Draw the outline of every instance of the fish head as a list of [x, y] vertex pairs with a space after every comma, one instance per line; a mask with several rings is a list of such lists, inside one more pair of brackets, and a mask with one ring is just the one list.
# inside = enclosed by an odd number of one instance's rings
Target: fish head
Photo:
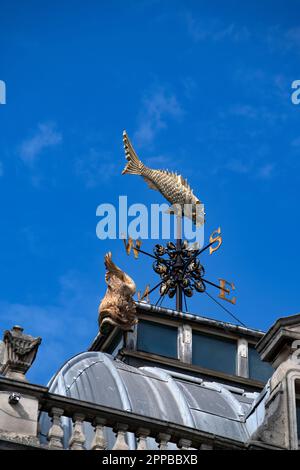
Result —
[[191, 218], [194, 224], [198, 227], [199, 227], [204, 224], [205, 220], [205, 217], [204, 206], [197, 197], [193, 195], [193, 197], [191, 205]]
[[193, 223], [198, 227], [200, 227], [204, 222], [204, 207], [202, 203], [194, 196], [193, 197], [189, 203], [185, 203], [184, 206], [183, 210], [184, 216], [192, 220]]

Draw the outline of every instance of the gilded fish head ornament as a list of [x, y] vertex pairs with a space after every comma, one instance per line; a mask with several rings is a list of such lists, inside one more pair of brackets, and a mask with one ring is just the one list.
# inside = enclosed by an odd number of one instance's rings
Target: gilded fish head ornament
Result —
[[[193, 197], [191, 205], [191, 218], [194, 224], [198, 227], [204, 224], [205, 222], [205, 217], [204, 206], [200, 201], [194, 194]], [[185, 215], [189, 216], [186, 214], [185, 214]]]
[[132, 278], [119, 268], [112, 260], [112, 255], [109, 251], [105, 256], [104, 264], [105, 262], [106, 271], [105, 280], [107, 284], [107, 291], [99, 306], [99, 316], [98, 318], [100, 333], [105, 334], [109, 325], [116, 326], [125, 331], [130, 331], [135, 323], [137, 323], [136, 308], [133, 297], [136, 291], [136, 285]]

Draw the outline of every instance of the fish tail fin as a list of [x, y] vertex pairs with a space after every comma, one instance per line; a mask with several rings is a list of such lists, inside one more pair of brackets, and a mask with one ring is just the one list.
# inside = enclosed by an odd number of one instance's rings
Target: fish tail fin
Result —
[[128, 162], [122, 172], [122, 174], [133, 174], [142, 175], [143, 169], [144, 169], [144, 165], [139, 158], [136, 153], [129, 139], [125, 130], [123, 132], [123, 140], [126, 159], [128, 160]]

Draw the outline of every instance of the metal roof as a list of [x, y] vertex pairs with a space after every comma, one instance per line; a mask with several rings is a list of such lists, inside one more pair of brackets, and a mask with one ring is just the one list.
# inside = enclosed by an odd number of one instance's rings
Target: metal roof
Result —
[[182, 312], [167, 308], [160, 307], [144, 302], [135, 302], [138, 308], [142, 311], [161, 314], [167, 317], [177, 318], [181, 320], [190, 321], [204, 325], [215, 326], [213, 327], [224, 328], [242, 335], [247, 335], [254, 336], [259, 338], [263, 336], [264, 332], [261, 330], [251, 328], [224, 321], [218, 320], [203, 316], [194, 314], [189, 312]]
[[[246, 417], [251, 411], [252, 403], [258, 399], [258, 393], [246, 393], [241, 389], [214, 382], [210, 382], [155, 367], [146, 367], [136, 368], [128, 365], [106, 353], [98, 352], [84, 352], [74, 357], [66, 363], [50, 382], [48, 391], [74, 398], [140, 414], [174, 423], [180, 424], [243, 442], [247, 441], [254, 430], [252, 424], [250, 429], [246, 422]], [[41, 420], [41, 426], [42, 434], [46, 434], [49, 425], [48, 419], [45, 415]], [[129, 436], [129, 446], [134, 449], [135, 444], [133, 436]], [[65, 427], [71, 432], [71, 425], [66, 420]], [[92, 438], [92, 429], [88, 433]]]
[[[142, 301], [140, 302], [136, 302], [138, 318], [142, 314], [149, 315], [149, 319], [154, 318], [156, 316], [166, 319], [188, 323], [192, 326], [197, 325], [223, 331], [232, 333], [241, 337], [248, 337], [256, 341], [260, 340], [264, 335], [263, 331], [238, 325], [228, 322], [217, 320], [203, 316], [185, 312], [185, 313], [171, 309], [157, 306]], [[106, 344], [109, 334], [104, 336], [98, 333], [89, 348], [90, 351], [97, 350], [102, 350], [104, 344]], [[110, 334], [118, 328], [111, 327]]]

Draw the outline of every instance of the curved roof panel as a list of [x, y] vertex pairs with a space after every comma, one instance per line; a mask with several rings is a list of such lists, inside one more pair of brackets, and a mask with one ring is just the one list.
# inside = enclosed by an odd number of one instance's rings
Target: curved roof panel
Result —
[[[192, 378], [177, 374], [155, 367], [134, 368], [102, 352], [84, 352], [69, 360], [54, 377], [49, 383], [49, 391], [70, 397], [144, 415], [187, 426], [240, 441], [245, 441], [250, 437], [245, 422], [245, 417], [251, 408], [251, 404], [258, 394], [249, 394], [233, 393], [228, 386]], [[45, 429], [45, 425], [41, 419], [41, 427]]]

